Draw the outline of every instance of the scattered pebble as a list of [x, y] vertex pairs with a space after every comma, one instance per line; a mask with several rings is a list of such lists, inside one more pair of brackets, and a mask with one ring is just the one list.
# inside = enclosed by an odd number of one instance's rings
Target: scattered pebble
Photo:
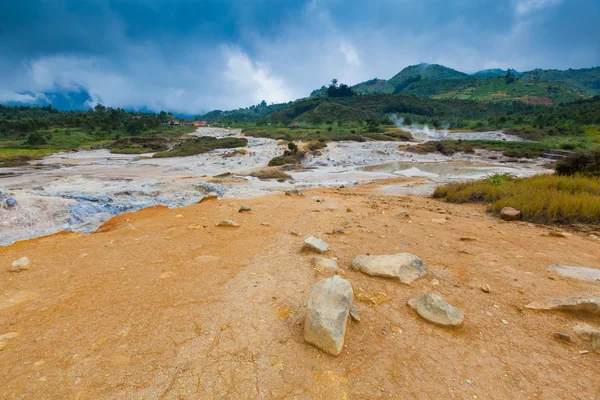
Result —
[[313, 251], [319, 253], [323, 253], [328, 252], [329, 248], [328, 244], [321, 240], [315, 237], [311, 236], [304, 241], [304, 248], [307, 250]]
[[217, 224], [217, 226], [222, 227], [237, 227], [241, 226], [236, 222], [231, 220], [224, 220]]
[[559, 332], [555, 332], [557, 333], [554, 333], [554, 337], [558, 340], [566, 342], [570, 342], [571, 340], [571, 338], [569, 334]]
[[291, 234], [295, 235], [296, 236], [302, 236], [302, 232], [298, 229], [292, 229]]
[[251, 207], [248, 205], [242, 205], [239, 210], [240, 213], [245, 212], [249, 212], [251, 211]]
[[486, 284], [482, 286], [481, 289], [484, 293], [490, 293], [491, 290], [489, 285], [487, 284]]
[[358, 322], [361, 320], [357, 309], [353, 306], [351, 306], [350, 309], [350, 316], [353, 321]]

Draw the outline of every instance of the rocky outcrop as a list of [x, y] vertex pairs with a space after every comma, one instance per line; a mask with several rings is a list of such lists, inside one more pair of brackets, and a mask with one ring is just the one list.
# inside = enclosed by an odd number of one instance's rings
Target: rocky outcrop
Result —
[[584, 280], [591, 281], [600, 281], [600, 270], [586, 267], [561, 265], [551, 264], [549, 266], [549, 270], [563, 276], [571, 278]]
[[345, 337], [347, 322], [353, 297], [353, 292], [351, 284], [346, 280], [337, 276], [319, 281], [313, 289], [309, 297], [307, 305], [307, 312], [304, 327], [304, 337], [306, 342], [325, 352], [336, 356], [340, 354], [343, 346]]
[[373, 276], [377, 276], [391, 278], [398, 278], [403, 284], [410, 284], [415, 280], [426, 276], [426, 269], [421, 259], [414, 255], [407, 253], [401, 253], [393, 255], [360, 255], [355, 258], [352, 263], [352, 267], [359, 270], [364, 273]]
[[441, 326], [458, 326], [462, 324], [464, 319], [464, 313], [460, 309], [453, 306], [448, 303], [442, 298], [435, 294], [427, 294], [409, 300], [408, 303], [409, 307], [425, 320], [431, 323]]

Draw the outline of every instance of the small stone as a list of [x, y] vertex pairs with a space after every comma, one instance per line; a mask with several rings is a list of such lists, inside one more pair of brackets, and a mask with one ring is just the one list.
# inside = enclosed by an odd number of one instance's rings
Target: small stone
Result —
[[500, 212], [500, 216], [502, 220], [509, 221], [516, 221], [521, 219], [521, 212], [511, 207], [504, 207]]
[[477, 238], [473, 237], [461, 237], [460, 240], [463, 241], [477, 241]]
[[558, 340], [566, 342], [570, 342], [571, 338], [570, 335], [566, 334], [567, 333], [556, 332], [554, 335], [554, 337]]
[[251, 207], [248, 205], [242, 205], [239, 210], [240, 213], [245, 212], [249, 212], [251, 211]]
[[328, 251], [329, 249], [328, 244], [321, 240], [315, 237], [311, 236], [304, 241], [304, 249], [312, 251], [319, 253], [324, 253]]
[[319, 281], [313, 289], [309, 297], [307, 305], [307, 312], [304, 325], [304, 338], [306, 342], [325, 352], [335, 356], [339, 355], [342, 349], [345, 337], [347, 322], [350, 311], [350, 304], [353, 298], [353, 292], [351, 284], [346, 280], [336, 275], [330, 278]]
[[202, 203], [206, 201], [214, 200], [218, 200], [218, 194], [215, 192], [211, 192], [202, 197], [202, 199], [198, 202], [201, 203]]
[[397, 214], [397, 217], [404, 220], [409, 220], [410, 218], [410, 216], [408, 212], [401, 212]]
[[300, 190], [296, 189], [292, 189], [292, 190], [285, 191], [285, 195], [288, 196], [303, 196], [302, 192]]
[[350, 213], [354, 211], [352, 209], [348, 207], [346, 210], [346, 212]]
[[431, 222], [439, 224], [446, 224], [447, 222], [447, 220], [445, 219], [432, 219]]
[[13, 208], [19, 203], [13, 198], [7, 198], [5, 202], [7, 208]]
[[458, 326], [462, 324], [464, 319], [464, 313], [459, 309], [451, 305], [438, 295], [434, 294], [427, 294], [409, 300], [408, 304], [410, 308], [427, 321], [440, 326]]
[[408, 253], [402, 253], [393, 255], [360, 255], [354, 258], [352, 262], [352, 267], [359, 270], [367, 275], [391, 278], [398, 278], [402, 284], [409, 284], [416, 280], [426, 276], [426, 269], [420, 258]]
[[179, 214], [174, 217], [176, 218], [181, 218], [185, 217], [181, 214]]
[[466, 379], [466, 383], [470, 385], [472, 384], [472, 381], [470, 379]]
[[240, 226], [237, 222], [230, 220], [224, 220], [217, 224], [218, 227], [238, 227]]
[[270, 226], [270, 223], [266, 222], [261, 222], [261, 225], [264, 226]]
[[502, 318], [501, 322], [506, 325], [510, 324], [509, 323], [507, 320], [503, 319]]
[[491, 289], [490, 291], [490, 286], [487, 284], [486, 284], [482, 286], [481, 289], [484, 293], [490, 293]]
[[313, 257], [313, 265], [316, 270], [320, 272], [332, 273], [336, 273], [340, 271], [340, 269], [336, 261], [334, 260], [322, 257]]
[[339, 227], [337, 228], [335, 228], [332, 233], [335, 234], [344, 234], [345, 232], [345, 228]]
[[555, 231], [549, 231], [548, 234], [548, 236], [553, 237], [562, 238], [566, 238], [567, 236], [567, 235], [561, 232]]
[[291, 234], [295, 235], [296, 236], [302, 236], [302, 232], [298, 229], [292, 229]]
[[314, 197], [315, 201], [319, 203], [323, 203], [325, 200], [321, 197]]
[[353, 306], [351, 306], [350, 309], [350, 316], [353, 321], [358, 322], [361, 320], [357, 309]]
[[19, 259], [14, 261], [13, 262], [10, 269], [9, 268], [9, 272], [19, 272], [23, 270], [28, 270], [30, 265], [30, 261], [28, 257], [23, 257]]
[[395, 325], [391, 325], [390, 330], [394, 333], [399, 333], [399, 334], [403, 332], [403, 331], [400, 327]]

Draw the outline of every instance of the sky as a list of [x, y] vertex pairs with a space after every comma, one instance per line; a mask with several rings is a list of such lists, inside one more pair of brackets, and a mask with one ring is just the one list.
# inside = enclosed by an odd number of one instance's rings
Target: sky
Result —
[[303, 97], [335, 78], [344, 83], [353, 84], [376, 77], [388, 79], [405, 67], [423, 62], [441, 64], [469, 73], [491, 68], [513, 68], [517, 70], [585, 68], [600, 66], [600, 0], [590, 0], [203, 0], [20, 0], [0, 2], [0, 102], [19, 102], [37, 104], [47, 100], [47, 93], [68, 93], [84, 90], [90, 94], [89, 106], [99, 103], [112, 107], [197, 114], [211, 110], [245, 107], [262, 102], [279, 103]]

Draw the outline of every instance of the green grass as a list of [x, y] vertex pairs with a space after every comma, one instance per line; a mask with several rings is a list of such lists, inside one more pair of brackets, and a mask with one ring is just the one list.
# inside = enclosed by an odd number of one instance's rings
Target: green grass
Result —
[[[92, 132], [76, 128], [54, 128], [34, 131], [44, 136], [45, 144], [35, 145], [30, 145], [26, 142], [30, 134], [15, 134], [0, 137], [0, 168], [25, 165], [30, 161], [59, 152], [68, 151], [75, 149], [85, 149], [93, 147], [109, 147], [113, 153], [137, 154], [152, 151], [165, 150], [169, 147], [158, 147], [160, 138], [176, 138], [187, 133], [193, 132], [196, 128], [187, 126], [179, 127], [162, 127], [146, 130], [135, 136], [128, 135], [125, 131], [108, 132], [97, 130]], [[154, 144], [144, 147], [140, 142], [154, 142]], [[114, 140], [119, 137], [124, 139]]]
[[155, 152], [163, 152], [169, 150], [169, 142], [168, 138], [154, 137], [129, 137], [131, 138], [120, 139], [109, 145], [110, 152], [120, 154], [141, 154]]
[[180, 142], [171, 149], [172, 150], [155, 153], [153, 157], [155, 158], [176, 157], [182, 157], [195, 155], [205, 153], [217, 149], [225, 149], [241, 147], [245, 147], [247, 144], [247, 140], [243, 138], [230, 137], [219, 139], [211, 137], [201, 137]]
[[490, 203], [490, 211], [497, 215], [503, 207], [512, 207], [521, 211], [522, 219], [533, 222], [549, 224], [588, 224], [596, 226], [600, 225], [600, 178], [577, 176], [539, 175], [528, 178], [515, 178], [505, 175], [495, 175], [482, 180], [439, 187], [435, 190], [433, 197], [440, 198], [453, 203]]

